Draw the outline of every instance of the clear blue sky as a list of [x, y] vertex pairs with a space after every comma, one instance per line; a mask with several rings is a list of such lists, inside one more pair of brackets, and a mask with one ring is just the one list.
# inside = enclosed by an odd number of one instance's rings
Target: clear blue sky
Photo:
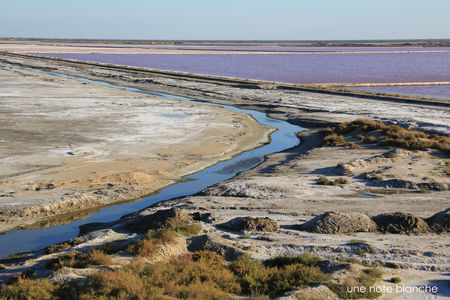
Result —
[[0, 37], [96, 38], [119, 39], [230, 39], [259, 40], [263, 39], [300, 40], [335, 39], [401, 39], [424, 38], [450, 38], [450, 0], [258, 0], [161, 0], [157, 1], [139, 0], [0, 0]]

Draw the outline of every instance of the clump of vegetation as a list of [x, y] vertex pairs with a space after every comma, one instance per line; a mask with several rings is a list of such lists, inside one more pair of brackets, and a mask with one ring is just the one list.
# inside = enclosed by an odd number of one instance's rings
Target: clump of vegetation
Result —
[[374, 136], [368, 136], [364, 138], [363, 141], [364, 143], [369, 144], [373, 144], [377, 143], [377, 138]]
[[129, 251], [139, 256], [150, 258], [152, 258], [164, 244], [173, 244], [175, 241], [177, 236], [176, 232], [171, 229], [167, 228], [163, 228], [158, 230], [150, 230], [147, 234], [145, 238], [130, 246]]
[[251, 235], [246, 234], [244, 235], [239, 236], [239, 239], [250, 239], [251, 237]]
[[345, 137], [343, 135], [339, 135], [334, 133], [332, 134], [330, 134], [324, 137], [323, 142], [324, 145], [331, 146], [345, 145], [346, 143]]
[[352, 257], [339, 257], [338, 256], [337, 261], [350, 264], [356, 264], [363, 265], [363, 263], [359, 259]]
[[133, 253], [139, 256], [150, 258], [152, 258], [164, 244], [173, 244], [176, 240], [176, 238], [179, 234], [189, 236], [196, 235], [200, 232], [202, 228], [199, 224], [190, 224], [184, 221], [174, 218], [167, 220], [166, 226], [156, 230], [149, 230], [145, 238], [132, 245], [129, 246], [128, 250]]
[[375, 174], [369, 177], [370, 180], [378, 181], [382, 181], [384, 180], [382, 176], [378, 174]]
[[331, 180], [330, 180], [324, 176], [322, 176], [318, 178], [316, 182], [319, 185], [332, 185], [335, 183]]
[[77, 287], [52, 283], [48, 281], [18, 279], [17, 283], [5, 286], [0, 291], [0, 297], [26, 299], [66, 299], [70, 298], [89, 299], [95, 298], [106, 299], [156, 299], [171, 298], [194, 299], [234, 299], [233, 295], [239, 294], [250, 295], [264, 295], [275, 296], [302, 287], [327, 281], [328, 275], [320, 271], [316, 264], [320, 259], [308, 253], [301, 256], [278, 257], [264, 262], [252, 260], [249, 256], [243, 255], [229, 265], [224, 264], [222, 256], [214, 252], [204, 251], [199, 251], [192, 254], [188, 254], [167, 262], [163, 262], [152, 264], [144, 264], [139, 260], [132, 261], [129, 265], [117, 270], [105, 270], [91, 276], [91, 280]]
[[392, 277], [390, 281], [393, 283], [397, 284], [401, 282], [401, 278], [397, 277]]
[[59, 287], [58, 285], [52, 283], [48, 280], [35, 280], [25, 279], [19, 278], [17, 282], [13, 284], [9, 285], [5, 285], [1, 288], [0, 293], [0, 298], [7, 299], [41, 299], [45, 300], [50, 299], [58, 299], [57, 294]]
[[85, 241], [83, 240], [85, 239], [77, 237], [72, 239], [68, 242], [66, 242], [58, 244], [51, 245], [45, 249], [45, 253], [48, 254], [50, 254], [58, 252], [72, 247]]
[[277, 256], [268, 260], [264, 261], [264, 265], [268, 267], [279, 267], [277, 268], [283, 267], [287, 265], [294, 264], [300, 264], [310, 266], [314, 266], [314, 265], [323, 260], [319, 257], [314, 255], [309, 252], [305, 252], [304, 254], [299, 256], [289, 255], [285, 255]]
[[0, 270], [6, 269], [6, 266], [2, 264], [0, 264]]
[[450, 160], [447, 160], [446, 162], [446, 166], [444, 170], [445, 173], [450, 176]]
[[334, 185], [337, 185], [348, 184], [348, 180], [345, 178], [340, 177], [340, 178], [335, 179], [333, 182]]
[[359, 278], [352, 277], [348, 277], [342, 284], [336, 284], [332, 283], [328, 284], [328, 287], [337, 294], [340, 298], [345, 299], [353, 299], [366, 298], [373, 299], [381, 296], [381, 292], [369, 288], [373, 287], [376, 282], [381, 279], [382, 273], [378, 268], [370, 268], [363, 271]]
[[66, 243], [58, 244], [51, 245], [45, 249], [45, 253], [48, 254], [50, 254], [58, 252], [62, 250], [64, 250], [70, 248], [71, 246], [70, 244], [65, 242]]
[[428, 148], [439, 150], [446, 153], [450, 153], [450, 137], [445, 135], [431, 134], [418, 130], [413, 130], [407, 129], [398, 125], [391, 124], [389, 125], [369, 119], [357, 119], [357, 120], [340, 124], [334, 128], [334, 133], [330, 132], [324, 139], [323, 143], [330, 146], [346, 144], [344, 135], [358, 129], [368, 132], [379, 130], [384, 137], [379, 139], [374, 136], [369, 136], [363, 139], [363, 135], [358, 135], [357, 139], [365, 141], [363, 143], [377, 143], [381, 146], [388, 146], [399, 147], [411, 150], [424, 150]]
[[348, 182], [349, 181], [345, 178], [340, 177], [340, 178], [335, 179], [334, 181], [330, 180], [324, 176], [322, 176], [318, 178], [316, 182], [319, 185], [336, 185], [347, 184]]
[[344, 144], [345, 147], [351, 149], [360, 149], [360, 146], [353, 142], [348, 142]]
[[424, 194], [429, 193], [431, 192], [426, 188], [421, 188], [416, 192]]
[[352, 245], [365, 244], [368, 242], [364, 240], [351, 239], [353, 240], [351, 240], [346, 244], [351, 246]]
[[297, 258], [293, 257], [284, 259], [280, 258], [264, 263], [252, 260], [249, 256], [243, 255], [238, 259], [232, 263], [231, 268], [232, 272], [236, 275], [241, 287], [243, 293], [248, 295], [257, 293], [265, 295], [274, 296], [295, 289], [306, 286], [323, 282], [327, 280], [328, 275], [320, 271], [318, 267], [314, 266], [308, 253], [308, 257], [306, 260], [308, 264], [301, 263], [306, 258]]
[[75, 251], [62, 255], [57, 258], [51, 260], [47, 262], [46, 267], [52, 270], [57, 270], [63, 267], [78, 268], [84, 268], [91, 265], [109, 265], [111, 262], [111, 258], [107, 255], [100, 249], [94, 249], [87, 253], [82, 253]]

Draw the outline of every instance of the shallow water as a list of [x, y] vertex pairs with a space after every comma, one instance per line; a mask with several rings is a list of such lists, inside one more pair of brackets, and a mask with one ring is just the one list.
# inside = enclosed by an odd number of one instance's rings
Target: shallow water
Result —
[[77, 236], [81, 225], [93, 222], [110, 222], [118, 219], [123, 215], [137, 211], [158, 202], [194, 194], [212, 185], [230, 178], [242, 171], [250, 169], [263, 162], [265, 155], [293, 147], [299, 144], [299, 140], [294, 133], [305, 129], [298, 126], [292, 125], [284, 121], [269, 118], [263, 113], [256, 111], [241, 109], [230, 106], [200, 102], [190, 99], [167, 94], [153, 92], [113, 85], [106, 83], [49, 72], [37, 71], [56, 76], [75, 79], [110, 87], [121, 88], [131, 91], [209, 105], [222, 107], [237, 112], [249, 114], [255, 118], [259, 123], [277, 128], [276, 132], [272, 133], [270, 143], [256, 149], [245, 152], [229, 160], [218, 163], [199, 172], [184, 177], [185, 180], [162, 189], [158, 194], [147, 197], [142, 200], [104, 208], [84, 219], [75, 221], [65, 225], [60, 225], [37, 229], [12, 231], [0, 236], [0, 258], [15, 253], [41, 249], [50, 245], [71, 239]]

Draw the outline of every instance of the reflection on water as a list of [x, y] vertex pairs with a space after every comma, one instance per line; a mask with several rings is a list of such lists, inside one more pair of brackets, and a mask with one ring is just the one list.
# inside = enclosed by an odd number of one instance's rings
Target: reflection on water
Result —
[[222, 107], [232, 111], [249, 114], [262, 124], [274, 127], [278, 130], [271, 134], [271, 142], [259, 148], [245, 152], [227, 161], [220, 162], [199, 172], [186, 176], [182, 181], [162, 189], [159, 193], [145, 198], [139, 201], [125, 203], [104, 208], [81, 220], [77, 220], [65, 225], [59, 225], [43, 228], [11, 231], [0, 236], [0, 257], [14, 253], [41, 249], [50, 245], [71, 239], [77, 236], [81, 225], [94, 222], [108, 222], [116, 220], [126, 214], [140, 210], [158, 202], [194, 194], [212, 185], [230, 178], [237, 173], [254, 167], [263, 161], [265, 155], [294, 147], [300, 143], [295, 133], [305, 129], [282, 121], [274, 121], [263, 113], [256, 111], [241, 109], [235, 107], [195, 101], [191, 99], [167, 94], [145, 91], [133, 88], [129, 88], [71, 76], [36, 70], [51, 75], [75, 79], [108, 87], [123, 88], [129, 91], [170, 98], [206, 105]]

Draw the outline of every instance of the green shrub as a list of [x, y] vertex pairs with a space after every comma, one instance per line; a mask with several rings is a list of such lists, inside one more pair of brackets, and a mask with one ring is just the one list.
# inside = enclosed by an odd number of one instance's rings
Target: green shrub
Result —
[[244, 235], [239, 236], [239, 239], [250, 239], [251, 237], [251, 235], [246, 234]]
[[401, 282], [402, 281], [401, 278], [397, 277], [392, 277], [390, 281], [393, 283], [397, 284]]
[[318, 178], [316, 182], [319, 185], [334, 185], [334, 182], [330, 180], [324, 176], [322, 176]]

